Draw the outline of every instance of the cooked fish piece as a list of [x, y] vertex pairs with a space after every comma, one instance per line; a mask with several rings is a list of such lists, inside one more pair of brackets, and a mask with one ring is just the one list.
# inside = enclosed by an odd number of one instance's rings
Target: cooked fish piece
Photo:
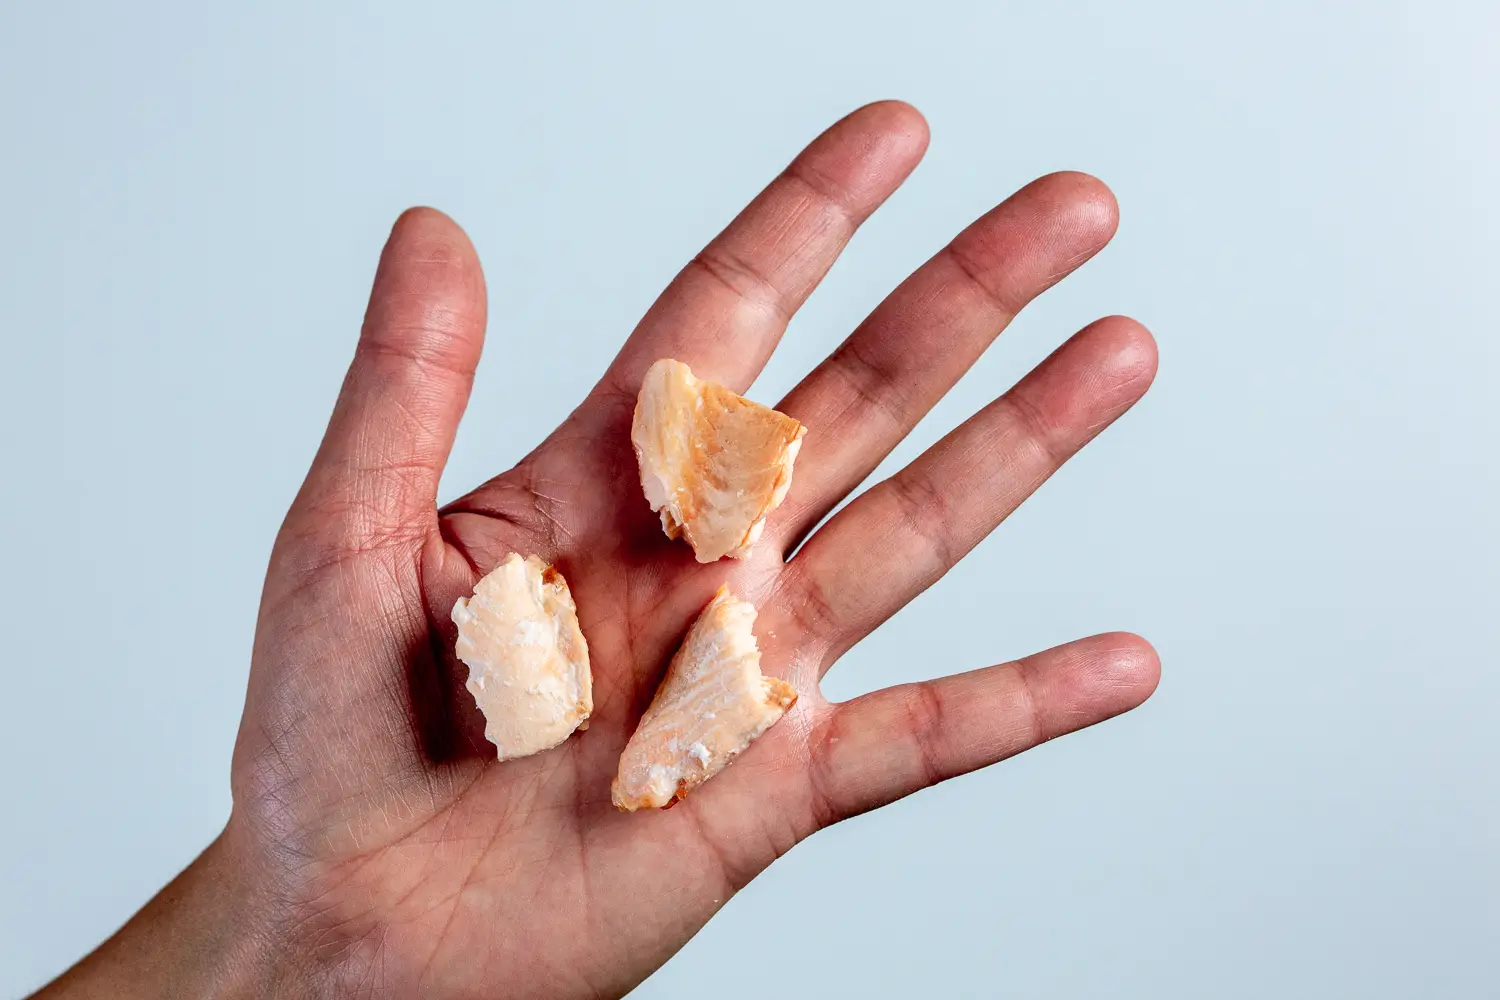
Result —
[[576, 608], [564, 576], [539, 558], [512, 553], [476, 584], [472, 598], [459, 598], [450, 615], [459, 628], [455, 652], [470, 670], [466, 686], [486, 719], [485, 737], [496, 746], [499, 760], [528, 756], [562, 743], [573, 731], [585, 728], [593, 708], [591, 675], [587, 644], [578, 624]]
[[762, 533], [767, 515], [782, 502], [791, 483], [792, 468], [806, 429], [797, 420], [746, 399], [721, 386], [696, 378], [685, 363], [661, 358], [645, 374], [634, 413], [632, 436], [645, 494], [669, 538], [686, 537], [699, 562], [712, 562], [722, 557], [742, 558]]
[[613, 804], [625, 811], [668, 806], [723, 769], [729, 761], [780, 719], [798, 698], [794, 688], [782, 680], [762, 675], [759, 666], [760, 655], [752, 629], [757, 610], [722, 587], [689, 629], [650, 705], [622, 753], [612, 791]]

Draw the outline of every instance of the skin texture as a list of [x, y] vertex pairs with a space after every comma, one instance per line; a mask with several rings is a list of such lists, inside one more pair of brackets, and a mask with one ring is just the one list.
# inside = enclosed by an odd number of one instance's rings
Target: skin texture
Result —
[[[1152, 337], [1131, 319], [1106, 317], [1074, 335], [1032, 373], [893, 477], [870, 488], [801, 544], [809, 529], [870, 473], [1027, 302], [1096, 253], [1115, 231], [1116, 203], [1100, 181], [1074, 172], [1041, 177], [972, 224], [901, 284], [778, 407], [810, 427], [789, 495], [748, 560], [698, 565], [686, 544], [667, 540], [639, 490], [628, 431], [639, 378], [654, 359], [675, 356], [704, 377], [744, 392], [854, 230], [911, 172], [928, 144], [925, 121], [911, 107], [891, 101], [861, 108], [821, 135], [682, 271], [647, 313], [587, 399], [523, 462], [440, 511], [434, 496], [479, 360], [487, 309], [479, 260], [459, 226], [433, 209], [412, 209], [397, 221], [381, 258], [359, 344], [318, 455], [274, 545], [259, 618], [247, 702], [233, 762], [234, 811], [221, 838], [114, 937], [40, 996], [612, 997], [628, 991], [677, 951], [735, 892], [780, 855], [820, 828], [1137, 706], [1155, 689], [1158, 661], [1144, 639], [1104, 634], [1013, 661], [831, 704], [819, 694], [819, 677], [849, 648], [939, 578], [1077, 450], [1145, 393], [1157, 365]], [[793, 711], [717, 777], [671, 810], [622, 815], [609, 802], [617, 758], [686, 628], [722, 582], [758, 606], [763, 668], [794, 683], [801, 696]], [[452, 603], [510, 551], [540, 555], [567, 576], [591, 650], [596, 708], [588, 730], [535, 757], [497, 764], [453, 653]]]

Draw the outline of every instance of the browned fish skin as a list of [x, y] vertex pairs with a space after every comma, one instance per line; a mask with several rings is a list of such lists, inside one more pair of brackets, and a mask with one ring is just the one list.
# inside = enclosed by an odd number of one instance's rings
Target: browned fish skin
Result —
[[798, 698], [795, 689], [784, 681], [760, 674], [759, 654], [752, 628], [757, 613], [753, 605], [737, 599], [723, 586], [694, 623], [674, 657], [653, 700], [621, 756], [612, 791], [613, 804], [624, 811], [667, 807], [723, 769], [729, 761], [780, 719]]
[[712, 562], [722, 557], [742, 558], [759, 537], [768, 514], [782, 501], [790, 485], [793, 464], [806, 428], [795, 419], [741, 397], [727, 388], [696, 378], [686, 364], [670, 359], [655, 361], [644, 377], [634, 414], [631, 437], [638, 457], [643, 489], [653, 511], [659, 511], [665, 533], [671, 538], [686, 537], [699, 562]]

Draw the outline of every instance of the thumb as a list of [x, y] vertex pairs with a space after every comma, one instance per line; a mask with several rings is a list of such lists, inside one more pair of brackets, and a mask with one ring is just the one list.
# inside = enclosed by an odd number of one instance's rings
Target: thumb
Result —
[[390, 542], [424, 537], [435, 515], [436, 491], [468, 397], [482, 345], [486, 320], [486, 295], [482, 271], [472, 244], [459, 226], [437, 210], [414, 207], [398, 217], [382, 253], [357, 348], [320, 447], [287, 520], [295, 532], [347, 551], [364, 551]]

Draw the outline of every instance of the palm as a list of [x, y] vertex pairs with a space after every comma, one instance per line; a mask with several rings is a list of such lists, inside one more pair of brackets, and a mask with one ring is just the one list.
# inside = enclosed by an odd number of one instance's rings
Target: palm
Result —
[[[982, 219], [905, 284], [780, 406], [810, 426], [791, 493], [749, 560], [698, 566], [684, 544], [667, 541], [637, 489], [628, 432], [634, 381], [656, 356], [678, 356], [706, 376], [742, 389], [754, 378], [786, 322], [860, 220], [898, 184], [920, 155], [925, 132], [911, 109], [889, 104], [862, 109], [826, 133], [663, 293], [588, 400], [522, 464], [437, 513], [431, 499], [467, 393], [485, 322], [482, 279], [463, 234], [436, 212], [411, 213], [398, 224], [381, 265], [362, 344], [318, 459], [278, 541], [263, 601], [250, 698], [236, 756], [234, 836], [262, 858], [266, 890], [286, 916], [287, 949], [334, 993], [437, 997], [619, 995], [664, 961], [738, 888], [800, 839], [827, 824], [1133, 706], [1153, 687], [1155, 659], [1134, 637], [1101, 636], [1019, 661], [831, 705], [818, 694], [818, 679], [840, 654], [944, 572], [1065, 458], [1145, 391], [1154, 362], [1148, 334], [1127, 320], [1102, 321], [1078, 335], [1026, 380], [907, 469], [854, 501], [786, 562], [782, 556], [873, 468], [1025, 302], [1104, 243], [1114, 223], [1107, 191], [1079, 174], [1043, 178]], [[621, 815], [608, 798], [617, 759], [683, 630], [721, 582], [757, 604], [765, 668], [792, 681], [802, 695], [795, 709], [723, 774], [670, 811]], [[509, 551], [541, 554], [568, 577], [590, 647], [596, 699], [590, 728], [551, 752], [497, 764], [453, 658], [448, 608]]]

